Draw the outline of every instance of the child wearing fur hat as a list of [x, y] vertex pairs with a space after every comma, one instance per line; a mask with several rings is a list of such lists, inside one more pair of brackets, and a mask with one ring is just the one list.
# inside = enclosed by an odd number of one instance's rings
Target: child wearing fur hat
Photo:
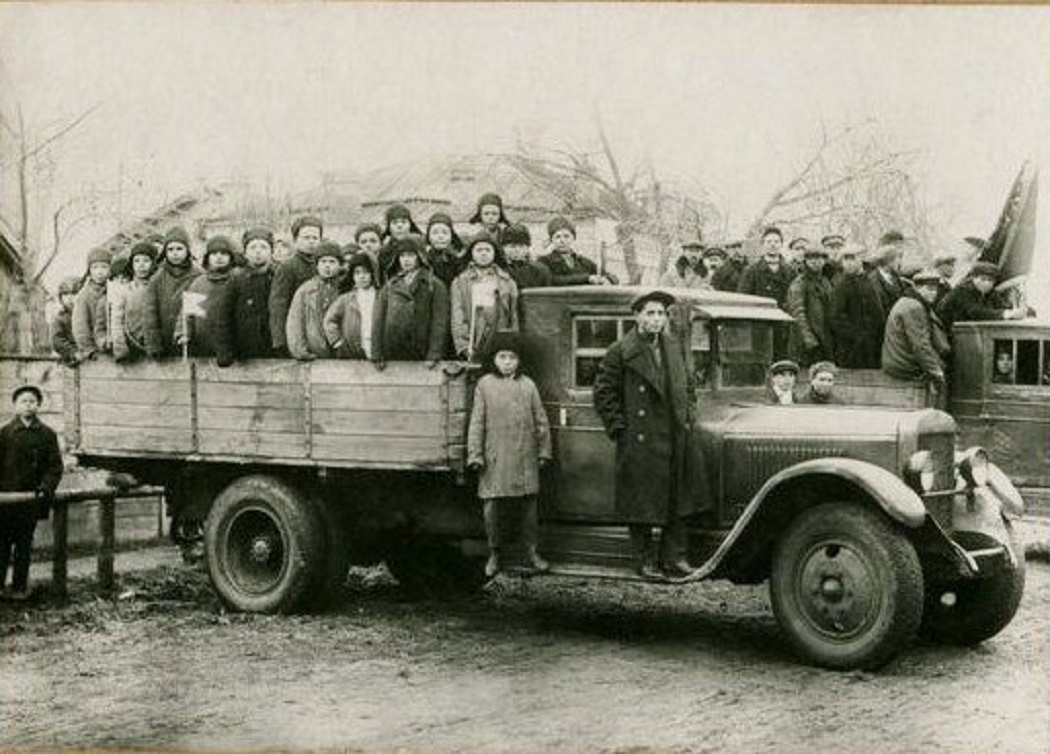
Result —
[[[183, 295], [185, 310], [177, 321], [174, 333], [176, 345], [187, 346], [189, 355], [201, 357], [214, 356], [219, 363], [229, 364], [233, 361], [232, 342], [229, 331], [223, 328], [223, 318], [219, 313], [229, 306], [229, 292], [234, 254], [233, 243], [225, 236], [219, 235], [208, 239], [202, 261], [206, 271], [190, 283]], [[193, 314], [193, 310], [199, 310], [202, 314]]]
[[368, 254], [359, 252], [347, 262], [352, 289], [340, 295], [324, 314], [323, 326], [326, 338], [336, 358], [355, 359], [370, 359], [372, 355], [372, 333], [376, 295], [375, 281], [376, 277], [375, 263]]
[[382, 237], [383, 246], [379, 252], [378, 259], [379, 273], [383, 282], [395, 276], [399, 272], [397, 268], [398, 256], [392, 249], [392, 242], [406, 237], [410, 235], [422, 236], [422, 232], [413, 220], [410, 210], [403, 204], [394, 204], [385, 211], [385, 227]]
[[332, 352], [325, 334], [324, 321], [325, 314], [339, 296], [341, 251], [337, 243], [326, 241], [320, 244], [315, 252], [316, 264], [316, 274], [296, 291], [289, 309], [286, 326], [286, 338], [288, 350], [292, 357], [303, 361], [332, 357]]
[[485, 193], [478, 199], [475, 213], [468, 221], [475, 226], [474, 233], [484, 231], [498, 243], [502, 245], [504, 230], [511, 224], [505, 215], [502, 198], [497, 193]]
[[424, 243], [422, 236], [411, 234], [391, 242], [390, 247], [396, 259], [400, 272], [386, 283], [379, 292], [375, 307], [373, 328], [372, 359], [377, 369], [384, 369], [386, 360], [399, 361], [425, 360], [431, 368], [436, 366], [445, 349], [449, 331], [449, 302], [447, 289], [442, 281], [434, 276], [426, 265]]
[[451, 290], [451, 326], [455, 352], [460, 359], [467, 360], [486, 352], [490, 341], [497, 331], [518, 329], [517, 305], [518, 289], [512, 277], [495, 262], [500, 249], [497, 243], [486, 231], [481, 231], [468, 243], [467, 252], [471, 260], [466, 269], [453, 282]]
[[503, 247], [507, 260], [507, 270], [518, 286], [519, 291], [529, 288], [540, 287], [547, 287], [551, 285], [551, 274], [549, 269], [530, 258], [531, 237], [528, 228], [523, 224], [515, 223], [505, 229], [503, 235], [504, 243]]
[[426, 257], [433, 274], [447, 286], [451, 286], [454, 280], [468, 266], [469, 258], [462, 240], [456, 232], [451, 217], [444, 213], [435, 213], [428, 219], [426, 234], [427, 246]]
[[145, 312], [147, 304], [146, 296], [150, 278], [153, 272], [156, 255], [155, 247], [149, 242], [140, 242], [132, 248], [129, 257], [130, 280], [123, 285], [118, 295], [111, 295], [110, 306], [113, 349], [114, 358], [118, 361], [126, 361], [146, 355], [146, 339]]
[[67, 366], [75, 366], [78, 362], [78, 352], [72, 326], [72, 312], [76, 296], [79, 291], [82, 280], [78, 277], [70, 277], [61, 281], [58, 290], [59, 309], [51, 324], [51, 343], [53, 351], [58, 355]]
[[269, 300], [274, 273], [273, 255], [274, 247], [274, 235], [268, 228], [254, 227], [245, 231], [242, 237], [246, 266], [239, 274], [232, 276], [229, 285], [227, 305], [218, 310], [216, 328], [228, 334], [232, 351], [217, 360], [218, 366], [225, 367], [232, 363], [232, 359], [241, 360], [269, 357], [273, 355], [273, 341], [270, 331]]
[[293, 297], [300, 286], [315, 275], [316, 269], [315, 251], [323, 239], [323, 223], [318, 217], [299, 217], [292, 225], [291, 231], [296, 250], [294, 255], [277, 266], [271, 286], [268, 304], [271, 336], [275, 353], [283, 356], [288, 350], [286, 339], [286, 322]]
[[536, 260], [548, 268], [551, 274], [551, 284], [555, 286], [582, 285], [603, 285], [614, 284], [618, 281], [614, 275], [600, 273], [595, 263], [575, 251], [576, 229], [573, 223], [565, 217], [557, 216], [548, 223], [548, 233], [550, 240], [547, 254]]
[[552, 450], [549, 423], [535, 383], [520, 371], [522, 347], [518, 334], [501, 332], [491, 341], [491, 373], [482, 377], [476, 386], [468, 433], [468, 467], [479, 474], [478, 495], [482, 502], [489, 553], [485, 568], [486, 576], [493, 577], [500, 569], [504, 543], [500, 536], [500, 518], [516, 508], [520, 510], [522, 539], [527, 567], [542, 572], [549, 570], [549, 564], [537, 554], [538, 534], [537, 498], [540, 484], [540, 469], [552, 459]]
[[108, 330], [106, 293], [111, 264], [109, 251], [97, 247], [89, 253], [87, 260], [87, 275], [82, 286], [75, 299], [72, 315], [73, 330], [80, 360], [94, 358], [97, 353], [108, 353], [110, 349]]
[[190, 237], [182, 227], [173, 227], [164, 235], [163, 261], [150, 279], [145, 295], [144, 321], [146, 352], [151, 358], [158, 359], [163, 356], [176, 354], [175, 328], [182, 312], [182, 294], [202, 272], [193, 264], [190, 254]]

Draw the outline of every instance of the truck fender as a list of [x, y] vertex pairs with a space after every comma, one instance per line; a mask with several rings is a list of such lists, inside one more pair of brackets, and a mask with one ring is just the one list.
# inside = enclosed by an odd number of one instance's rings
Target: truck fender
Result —
[[767, 480], [750, 501], [726, 538], [711, 557], [695, 574], [696, 579], [708, 577], [729, 557], [736, 554], [737, 548], [745, 548], [753, 536], [762, 536], [764, 514], [772, 509], [779, 492], [794, 482], [809, 479], [817, 483], [821, 480], [861, 491], [872, 500], [893, 520], [910, 529], [918, 529], [925, 523], [927, 511], [921, 497], [901, 479], [886, 469], [861, 460], [844, 458], [823, 458], [804, 461], [782, 470]]

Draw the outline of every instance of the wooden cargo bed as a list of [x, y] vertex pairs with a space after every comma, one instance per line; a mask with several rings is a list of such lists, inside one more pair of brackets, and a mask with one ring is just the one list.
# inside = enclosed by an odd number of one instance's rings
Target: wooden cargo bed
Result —
[[380, 373], [368, 362], [259, 360], [223, 369], [206, 360], [120, 365], [107, 361], [89, 362], [70, 372], [65, 403], [67, 432], [73, 452], [91, 456], [176, 457], [188, 459], [359, 468], [386, 468], [462, 471], [470, 381], [460, 365], [450, 364], [433, 369], [415, 362], [391, 363]]

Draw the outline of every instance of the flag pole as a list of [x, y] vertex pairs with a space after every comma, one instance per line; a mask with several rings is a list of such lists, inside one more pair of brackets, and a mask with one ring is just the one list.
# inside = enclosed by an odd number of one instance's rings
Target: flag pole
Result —
[[185, 310], [185, 301], [184, 299], [182, 310], [180, 315], [182, 320], [182, 330], [183, 334], [182, 339], [182, 357], [185, 364], [188, 360], [188, 341], [189, 343], [188, 317]]
[[471, 307], [469, 331], [468, 354], [468, 361], [472, 362], [474, 353], [474, 344], [476, 321], [476, 312], [477, 308], [471, 295]]

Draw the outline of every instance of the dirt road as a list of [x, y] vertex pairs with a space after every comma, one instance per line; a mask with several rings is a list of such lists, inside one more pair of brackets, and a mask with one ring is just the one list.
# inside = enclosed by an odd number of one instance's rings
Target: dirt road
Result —
[[1047, 752], [1050, 740], [1050, 565], [1030, 563], [1027, 594], [1018, 617], [1000, 636], [973, 651], [917, 645], [880, 673], [832, 673], [799, 665], [778, 634], [764, 590], [716, 584], [663, 588], [614, 584], [594, 586], [559, 579], [512, 580], [481, 596], [448, 603], [407, 601], [391, 580], [367, 571], [351, 585], [341, 609], [323, 616], [266, 617], [223, 613], [201, 574], [174, 566], [125, 577], [120, 600], [97, 601], [82, 582], [68, 607], [0, 605], [0, 745], [180, 748], [363, 747], [592, 750], [650, 746], [678, 750], [749, 752]]

